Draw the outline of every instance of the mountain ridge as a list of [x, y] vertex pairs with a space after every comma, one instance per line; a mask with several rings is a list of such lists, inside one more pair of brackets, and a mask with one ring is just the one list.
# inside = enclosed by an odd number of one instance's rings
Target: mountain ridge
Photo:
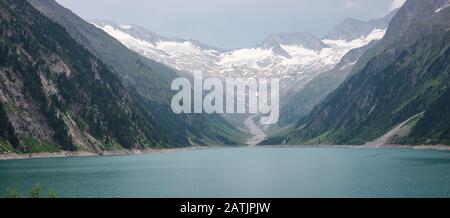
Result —
[[[426, 114], [409, 123], [411, 132], [402, 136], [395, 136], [391, 139], [397, 143], [428, 144], [448, 143], [448, 126], [445, 122], [446, 111], [439, 112], [438, 105], [446, 109], [444, 102], [447, 97], [448, 83], [450, 34], [449, 29], [450, 12], [449, 8], [436, 10], [449, 2], [445, 0], [422, 1], [416, 0], [410, 0], [400, 9], [391, 22], [385, 37], [375, 46], [365, 53], [364, 58], [360, 59], [361, 65], [354, 74], [336, 90], [331, 94], [306, 117], [299, 121], [292, 132], [287, 135], [273, 138], [265, 143], [275, 143], [283, 141], [292, 144], [361, 144], [371, 141], [381, 136], [397, 125], [423, 112]], [[430, 128], [433, 123], [443, 128]], [[443, 118], [435, 119], [440, 112]]]
[[399, 9], [395, 9], [382, 18], [371, 19], [367, 21], [362, 21], [357, 19], [351, 18], [347, 18], [342, 21], [334, 27], [332, 31], [324, 36], [322, 39], [341, 40], [350, 41], [360, 37], [366, 35], [374, 29], [386, 28]]
[[[195, 44], [190, 40], [182, 40], [178, 39], [170, 41], [169, 37], [160, 37], [156, 40], [145, 41], [142, 35], [132, 31], [133, 25], [126, 24], [124, 28], [112, 22], [94, 21], [92, 23], [106, 32], [132, 50], [144, 56], [168, 65], [178, 70], [187, 72], [191, 74], [198, 70], [205, 72], [207, 76], [223, 78], [228, 76], [245, 78], [254, 77], [277, 77], [287, 82], [283, 87], [300, 86], [294, 81], [292, 85], [289, 79], [306, 83], [318, 74], [334, 67], [347, 52], [354, 48], [360, 47], [380, 38], [385, 34], [383, 29], [374, 29], [366, 36], [348, 42], [335, 40], [321, 40], [309, 33], [280, 33], [270, 35], [253, 47], [231, 50], [224, 50], [201, 44]], [[161, 41], [163, 38], [169, 41]]]

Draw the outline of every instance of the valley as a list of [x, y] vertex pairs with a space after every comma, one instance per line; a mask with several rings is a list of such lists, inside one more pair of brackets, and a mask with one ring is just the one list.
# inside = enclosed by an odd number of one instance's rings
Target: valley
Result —
[[[187, 40], [162, 36], [137, 25], [127, 24], [116, 24], [111, 21], [104, 21], [94, 20], [90, 22], [118, 40], [128, 48], [146, 57], [166, 64], [178, 70], [193, 76], [194, 72], [201, 71], [206, 78], [218, 78], [224, 80], [228, 77], [243, 78], [280, 78], [280, 104], [282, 108], [290, 102], [295, 93], [300, 93], [316, 77], [333, 69], [349, 51], [363, 47], [383, 37], [390, 19], [395, 15], [396, 10], [384, 17], [367, 21], [360, 21], [352, 19], [345, 20], [321, 40], [310, 33], [274, 33], [252, 47], [228, 50], [203, 44], [195, 40]], [[273, 135], [275, 132], [265, 132], [261, 129], [272, 129], [263, 126], [258, 122], [250, 122], [251, 117], [242, 120], [247, 128], [251, 143], [258, 142], [267, 135]], [[293, 115], [295, 119], [291, 119], [276, 128], [291, 124], [302, 115]], [[317, 102], [305, 102], [301, 103], [310, 108], [314, 107]], [[338, 69], [351, 68], [357, 59], [352, 62]], [[282, 121], [287, 114], [281, 114]], [[348, 28], [349, 24], [356, 27]], [[255, 129], [255, 125], [259, 127]]]
[[244, 123], [248, 130], [248, 131], [251, 135], [251, 136], [246, 143], [251, 146], [253, 146], [257, 145], [261, 142], [265, 140], [267, 137], [266, 133], [265, 132], [260, 126], [256, 124], [255, 119], [259, 118], [258, 117], [257, 115], [252, 115], [254, 116], [250, 116], [245, 119]]

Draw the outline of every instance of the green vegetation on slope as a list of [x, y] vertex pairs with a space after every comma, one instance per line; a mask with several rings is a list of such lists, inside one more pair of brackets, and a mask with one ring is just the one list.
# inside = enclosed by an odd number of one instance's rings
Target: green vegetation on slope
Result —
[[245, 135], [238, 129], [230, 125], [219, 115], [215, 114], [210, 115], [202, 114], [189, 114], [177, 115], [172, 112], [170, 106], [171, 98], [175, 93], [170, 90], [170, 85], [173, 79], [184, 73], [175, 71], [167, 66], [141, 56], [127, 48], [119, 42], [100, 29], [91, 24], [87, 23], [69, 10], [64, 8], [53, 0], [27, 0], [43, 14], [57, 23], [64, 27], [71, 36], [103, 62], [120, 78], [123, 83], [138, 101], [144, 105], [147, 110], [151, 113], [160, 126], [159, 133], [167, 136], [175, 146], [182, 144], [187, 145], [189, 141], [199, 144], [210, 144], [214, 145], [233, 144], [238, 144], [244, 141]]
[[450, 11], [448, 7], [437, 14], [434, 10], [446, 2], [440, 0], [426, 1], [412, 0], [407, 2], [393, 19], [386, 35], [382, 41], [367, 52], [358, 62], [356, 72], [335, 91], [331, 94], [306, 117], [300, 120], [293, 131], [288, 134], [271, 139], [264, 143], [319, 144], [363, 144], [382, 136], [394, 127], [415, 115], [425, 111], [425, 115], [416, 123], [410, 136], [402, 143], [448, 143], [448, 115], [445, 108], [450, 79], [449, 75], [450, 19]]
[[278, 125], [282, 127], [293, 124], [313, 110], [313, 108], [326, 98], [331, 92], [338, 88], [351, 72], [353, 68], [353, 63], [357, 61], [362, 54], [370, 48], [374, 46], [377, 42], [373, 42], [368, 45], [349, 51], [336, 66], [332, 69], [319, 75], [306, 85], [306, 87], [297, 92], [294, 96], [288, 98], [289, 100], [281, 109], [280, 119]]
[[188, 146], [188, 141], [159, 133], [159, 126], [150, 112], [130, 94], [119, 79], [105, 65], [72, 39], [65, 29], [42, 15], [26, 1], [0, 0], [0, 6], [0, 53], [2, 57], [0, 61], [1, 90], [2, 94], [0, 116], [1, 121], [0, 131], [2, 144], [11, 145], [19, 151], [26, 152], [65, 150], [75, 150], [81, 148], [97, 151], [113, 141], [125, 148], [140, 148], [150, 146]]

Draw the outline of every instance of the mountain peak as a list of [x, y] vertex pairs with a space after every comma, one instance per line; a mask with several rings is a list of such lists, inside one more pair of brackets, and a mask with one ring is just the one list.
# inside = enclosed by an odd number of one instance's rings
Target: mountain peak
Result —
[[256, 47], [264, 48], [266, 49], [275, 48], [273, 49], [281, 48], [281, 45], [294, 45], [303, 46], [304, 48], [313, 50], [317, 51], [327, 47], [329, 47], [311, 33], [301, 32], [297, 32], [295, 33], [275, 33], [270, 35], [265, 39], [259, 43], [258, 43]]
[[131, 24], [118, 24], [112, 21], [98, 20], [90, 20], [89, 22], [94, 25], [98, 27], [103, 28], [108, 26], [133, 35], [135, 37], [142, 40], [153, 43], [154, 44], [165, 39], [167, 37], [160, 36], [162, 35], [157, 34], [137, 25]]
[[114, 22], [110, 21], [96, 20], [90, 20], [89, 22], [102, 29], [108, 26], [121, 31], [130, 35], [137, 39], [152, 43], [152, 44], [157, 45], [155, 44], [162, 41], [169, 42], [175, 42], [179, 43], [188, 42], [200, 48], [209, 50], [213, 50], [224, 53], [225, 49], [219, 48], [204, 44], [196, 40], [192, 39], [188, 40], [174, 37], [167, 37], [153, 32], [141, 26], [133, 24], [118, 24]]
[[384, 17], [367, 21], [362, 21], [357, 19], [351, 18], [347, 18], [334, 27], [334, 29], [324, 37], [324, 39], [333, 40], [340, 40], [351, 41], [361, 37], [366, 36], [371, 32], [376, 29], [387, 29], [390, 21], [398, 11], [398, 9], [392, 11]]

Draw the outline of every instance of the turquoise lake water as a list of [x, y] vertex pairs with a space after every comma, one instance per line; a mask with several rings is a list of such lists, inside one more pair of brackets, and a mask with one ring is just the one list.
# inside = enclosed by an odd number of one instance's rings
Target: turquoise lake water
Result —
[[16, 188], [19, 192], [26, 193], [28, 188], [39, 182], [46, 192], [50, 187], [56, 192], [58, 197], [450, 197], [450, 152], [446, 151], [403, 149], [361, 149], [339, 148], [224, 148], [218, 149], [187, 150], [131, 156], [114, 156], [55, 158], [0, 161], [0, 193], [4, 194], [6, 188]]

